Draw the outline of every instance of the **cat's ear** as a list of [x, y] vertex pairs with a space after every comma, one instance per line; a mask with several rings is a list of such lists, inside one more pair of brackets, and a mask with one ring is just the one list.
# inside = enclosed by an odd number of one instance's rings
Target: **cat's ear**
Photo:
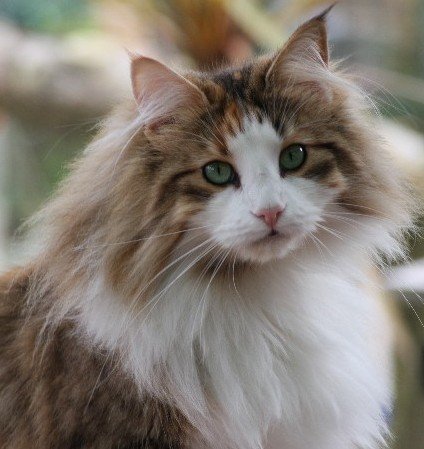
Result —
[[297, 71], [303, 67], [304, 69], [313, 70], [319, 67], [323, 68], [328, 67], [329, 59], [329, 53], [327, 33], [326, 18], [327, 15], [334, 5], [332, 5], [320, 14], [300, 26], [291, 36], [285, 45], [275, 56], [272, 60], [266, 75], [267, 80], [274, 78], [278, 79], [280, 74], [285, 75], [292, 70]]
[[143, 118], [143, 122], [151, 128], [157, 128], [162, 124], [173, 121], [176, 116], [185, 112], [192, 111], [206, 103], [206, 97], [200, 89], [188, 80], [175, 72], [156, 60], [147, 57], [130, 54], [131, 62], [131, 77], [133, 94]]

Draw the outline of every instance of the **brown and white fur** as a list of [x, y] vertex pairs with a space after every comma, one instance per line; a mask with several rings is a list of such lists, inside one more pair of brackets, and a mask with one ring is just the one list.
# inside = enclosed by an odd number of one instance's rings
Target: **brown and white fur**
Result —
[[[275, 449], [374, 449], [385, 443], [386, 427], [382, 413], [391, 405], [390, 371], [372, 351], [373, 332], [380, 315], [360, 284], [367, 283], [361, 268], [382, 255], [390, 257], [402, 254], [401, 235], [410, 225], [410, 198], [375, 129], [362, 92], [329, 61], [324, 13], [301, 26], [278, 53], [233, 67], [206, 73], [191, 72], [181, 76], [153, 59], [132, 57], [133, 99], [116, 111], [103, 125], [101, 131], [76, 163], [56, 196], [35, 219], [39, 235], [44, 238], [37, 256], [28, 264], [0, 277], [0, 449], [154, 449], [256, 449], [271, 446]], [[231, 163], [238, 175], [238, 182], [223, 187], [208, 183], [201, 172], [204, 165], [216, 160]], [[279, 152], [294, 142], [307, 148], [307, 160], [300, 169], [281, 174], [278, 164]], [[257, 211], [276, 207], [282, 211], [273, 233]]]

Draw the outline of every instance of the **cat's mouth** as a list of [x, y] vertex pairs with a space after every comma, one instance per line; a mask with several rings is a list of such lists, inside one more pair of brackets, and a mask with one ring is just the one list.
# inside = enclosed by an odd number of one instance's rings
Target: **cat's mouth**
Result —
[[268, 234], [253, 242], [252, 241], [253, 245], [273, 244], [287, 239], [290, 237], [288, 233], [284, 233], [280, 231], [276, 230], [271, 230]]
[[286, 242], [299, 235], [300, 231], [299, 227], [291, 226], [292, 225], [284, 227], [285, 228], [281, 230], [273, 229], [264, 236], [252, 242], [252, 246], [256, 247], [259, 246], [264, 246], [277, 245]]

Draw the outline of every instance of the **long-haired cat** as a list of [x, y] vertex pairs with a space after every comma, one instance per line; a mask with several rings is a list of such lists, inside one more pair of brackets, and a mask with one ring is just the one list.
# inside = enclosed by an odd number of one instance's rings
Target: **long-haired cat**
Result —
[[391, 404], [390, 372], [372, 346], [380, 313], [362, 285], [367, 282], [362, 268], [382, 255], [389, 258], [402, 252], [401, 235], [410, 225], [410, 199], [396, 168], [388, 159], [360, 89], [329, 60], [324, 13], [301, 26], [279, 52], [241, 65], [210, 72], [180, 75], [153, 59], [132, 56], [131, 69], [134, 98], [113, 114], [77, 162], [56, 196], [35, 219], [43, 241], [37, 256], [28, 264], [0, 277], [0, 449], [259, 449], [375, 449], [384, 443], [387, 431], [383, 414]]

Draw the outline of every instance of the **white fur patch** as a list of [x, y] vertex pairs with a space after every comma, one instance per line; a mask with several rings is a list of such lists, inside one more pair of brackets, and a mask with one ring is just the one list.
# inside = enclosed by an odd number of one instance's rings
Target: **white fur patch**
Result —
[[[375, 448], [384, 431], [381, 411], [390, 404], [389, 374], [386, 367], [371, 357], [370, 329], [378, 324], [379, 317], [370, 298], [351, 282], [325, 268], [307, 264], [300, 267], [290, 256], [284, 262], [265, 264], [249, 272], [235, 284], [210, 281], [210, 276], [200, 280], [188, 271], [139, 316], [131, 314], [99, 281], [89, 292], [90, 301], [85, 303], [82, 312], [83, 325], [92, 340], [122, 354], [128, 371], [138, 383], [141, 389], [177, 403], [210, 444], [198, 447], [250, 449], [263, 447], [271, 430], [272, 438], [278, 437], [282, 448], [305, 449], [335, 449], [360, 447]], [[158, 375], [158, 366], [169, 382], [170, 391], [165, 391]], [[207, 397], [212, 399], [215, 409], [211, 409]], [[175, 272], [167, 282], [176, 278]]]

